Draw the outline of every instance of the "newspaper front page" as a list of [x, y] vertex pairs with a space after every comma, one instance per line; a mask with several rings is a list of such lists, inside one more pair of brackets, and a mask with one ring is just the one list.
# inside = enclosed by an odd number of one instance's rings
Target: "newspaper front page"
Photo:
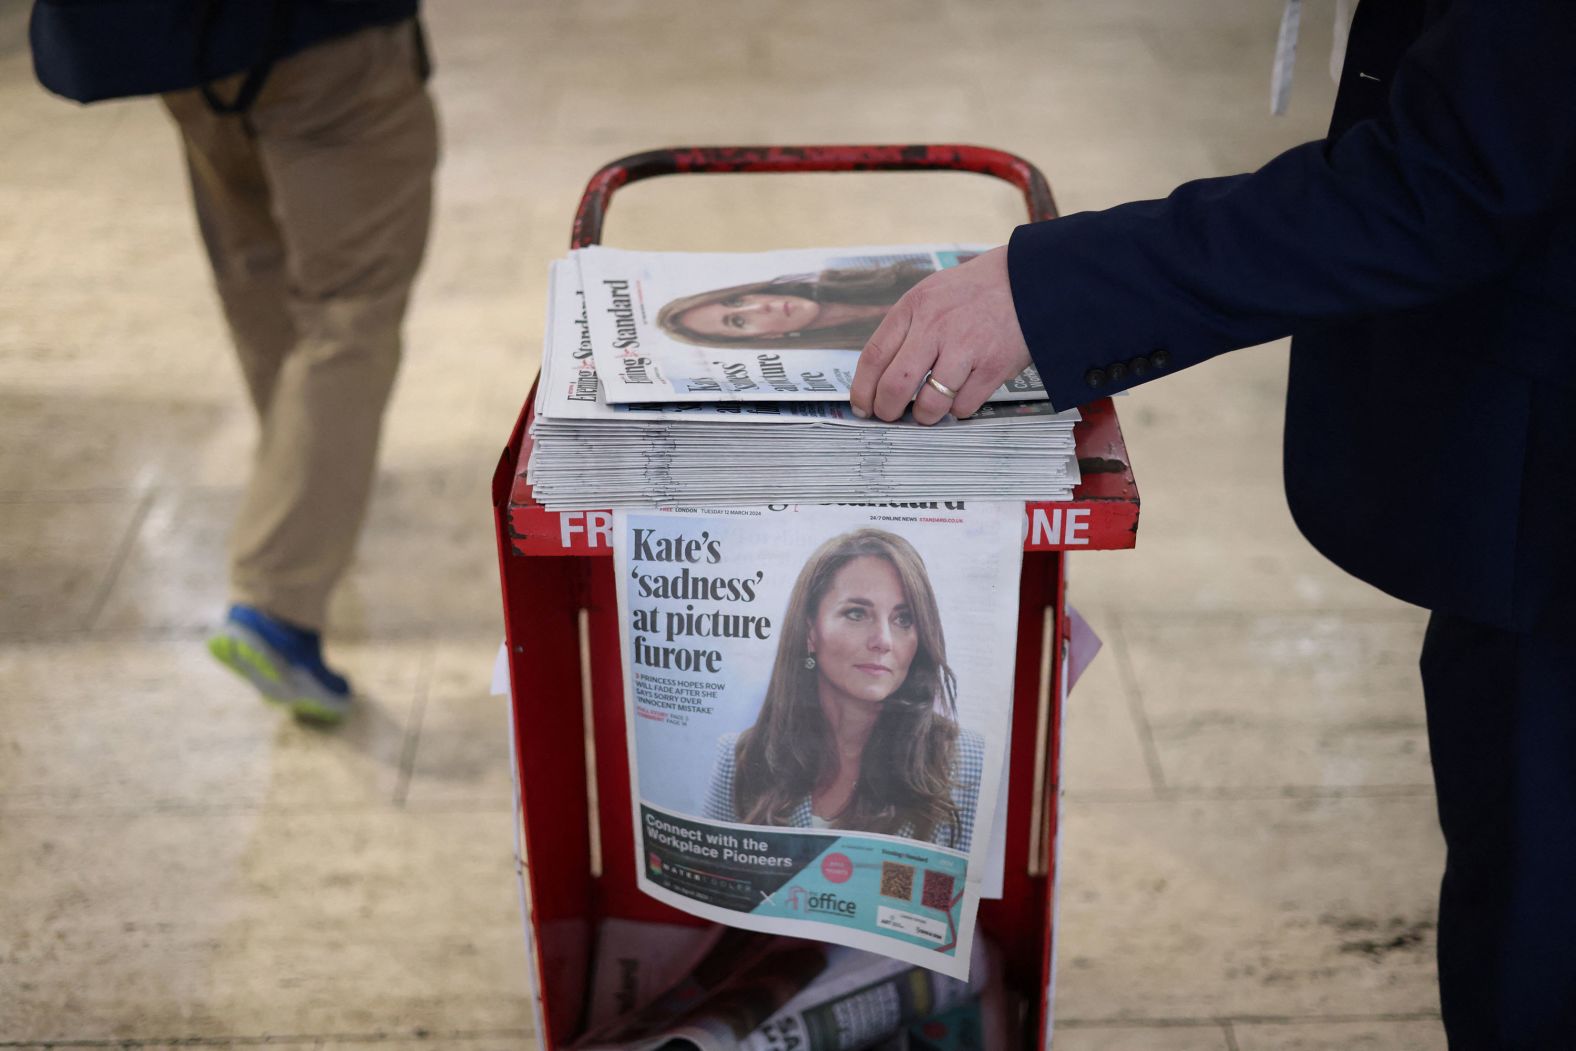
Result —
[[639, 886], [657, 899], [706, 919], [768, 933], [815, 938], [866, 949], [965, 979], [997, 806], [1010, 712], [1023, 504], [958, 502], [915, 505], [816, 505], [614, 512], [614, 542]]
[[557, 420], [628, 421], [660, 422], [688, 418], [708, 417], [732, 421], [774, 423], [784, 419], [817, 420], [869, 426], [889, 425], [880, 420], [861, 420], [851, 412], [845, 395], [841, 401], [761, 402], [736, 402], [681, 400], [655, 401], [647, 403], [616, 403], [600, 381], [586, 299], [576, 259], [555, 260], [549, 270], [549, 320], [536, 405], [538, 415]]
[[[737, 401], [847, 401], [860, 350], [897, 300], [924, 277], [972, 258], [984, 248], [951, 245], [800, 249], [760, 253], [637, 252], [596, 246], [575, 251], [590, 324], [587, 333], [610, 403]], [[1044, 399], [1044, 386], [1032, 366], [999, 390], [992, 400]]]
[[[898, 426], [920, 429], [910, 415], [895, 423], [853, 415], [846, 396], [834, 401], [666, 401], [620, 404], [611, 399], [599, 375], [585, 294], [574, 260], [557, 260], [549, 268], [549, 324], [535, 406], [538, 417], [558, 421], [673, 422], [694, 419], [724, 422], [778, 424], [790, 421], [831, 424], [876, 430]], [[936, 428], [993, 421], [1053, 418], [1074, 423], [1082, 418], [1076, 408], [1058, 411], [1042, 398], [997, 397], [984, 405], [968, 420], [960, 421], [950, 416], [922, 430], [932, 434]]]

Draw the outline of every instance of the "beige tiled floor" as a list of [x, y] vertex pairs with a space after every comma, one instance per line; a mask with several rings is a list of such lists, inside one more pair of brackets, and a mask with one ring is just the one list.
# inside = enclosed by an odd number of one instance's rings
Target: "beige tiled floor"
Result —
[[[335, 648], [367, 696], [344, 729], [322, 734], [283, 722], [207, 661], [199, 641], [224, 600], [223, 547], [253, 433], [193, 231], [174, 137], [157, 105], [141, 100], [74, 109], [32, 83], [18, 0], [0, 3], [0, 971], [0, 1045], [506, 1048], [532, 1043], [514, 884], [503, 708], [485, 690], [499, 627], [487, 494], [491, 468], [528, 385], [539, 346], [546, 260], [562, 249], [583, 180], [611, 157], [677, 141], [976, 141], [1017, 151], [1044, 167], [1065, 211], [1164, 193], [1179, 180], [1240, 170], [1321, 132], [1332, 94], [1323, 70], [1332, 0], [1311, 0], [1290, 117], [1267, 117], [1267, 79], [1278, 6], [1257, 0], [900, 0], [553, 4], [520, 0], [431, 0], [429, 9], [447, 151], [430, 259], [409, 326], [409, 359], [389, 417], [384, 465], [361, 558], [334, 606]], [[1300, 540], [1280, 498], [1278, 451], [1286, 349], [1272, 345], [1230, 356], [1133, 394], [1119, 405], [1145, 502], [1138, 550], [1074, 558], [1071, 594], [1107, 642], [1068, 710], [1058, 1049], [1065, 1051], [1307, 1051], [1442, 1048], [1432, 981], [1433, 898], [1440, 861], [1415, 665], [1421, 618], [1330, 568]], [[675, 180], [626, 189], [611, 212], [607, 240], [624, 245], [733, 248], [922, 239], [1002, 240], [1022, 213], [1011, 190], [968, 176], [848, 176], [830, 180]]]

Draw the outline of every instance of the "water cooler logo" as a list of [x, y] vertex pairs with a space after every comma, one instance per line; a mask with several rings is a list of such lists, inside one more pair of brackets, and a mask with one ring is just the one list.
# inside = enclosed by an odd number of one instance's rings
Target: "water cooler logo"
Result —
[[852, 917], [857, 914], [857, 903], [852, 900], [842, 898], [829, 892], [811, 893], [801, 886], [796, 884], [787, 889], [787, 906], [795, 912]]

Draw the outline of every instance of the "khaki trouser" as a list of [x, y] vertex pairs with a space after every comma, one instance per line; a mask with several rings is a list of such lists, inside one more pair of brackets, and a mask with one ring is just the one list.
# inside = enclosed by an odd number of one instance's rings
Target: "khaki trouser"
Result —
[[[370, 496], [382, 418], [400, 360], [402, 320], [427, 239], [438, 145], [435, 113], [424, 83], [414, 23], [370, 28], [317, 45], [278, 62], [245, 115], [217, 115], [196, 89], [163, 97], [183, 136], [197, 218], [261, 432], [253, 471], [230, 542], [232, 599], [307, 628], [323, 627], [329, 593], [349, 564]], [[233, 98], [239, 77], [217, 83], [219, 96]]]

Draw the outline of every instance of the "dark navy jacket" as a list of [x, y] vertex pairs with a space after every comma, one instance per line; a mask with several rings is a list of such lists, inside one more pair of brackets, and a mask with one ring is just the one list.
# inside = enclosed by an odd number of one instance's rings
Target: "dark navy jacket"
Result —
[[1020, 227], [1010, 241], [1009, 268], [1018, 318], [1053, 405], [1075, 406], [1232, 350], [1293, 335], [1284, 451], [1290, 509], [1303, 533], [1335, 563], [1403, 600], [1503, 627], [1526, 628], [1556, 608], [1576, 609], [1576, 3], [1568, 0], [1362, 0], [1354, 20], [1329, 137], [1292, 149], [1251, 174], [1188, 183], [1167, 198]]
[[[415, 15], [419, 0], [38, 0], [31, 15], [30, 39], [37, 77], [49, 91], [82, 102], [187, 89], [299, 51], [313, 44], [369, 26], [397, 22]], [[277, 24], [281, 39], [272, 42]]]

